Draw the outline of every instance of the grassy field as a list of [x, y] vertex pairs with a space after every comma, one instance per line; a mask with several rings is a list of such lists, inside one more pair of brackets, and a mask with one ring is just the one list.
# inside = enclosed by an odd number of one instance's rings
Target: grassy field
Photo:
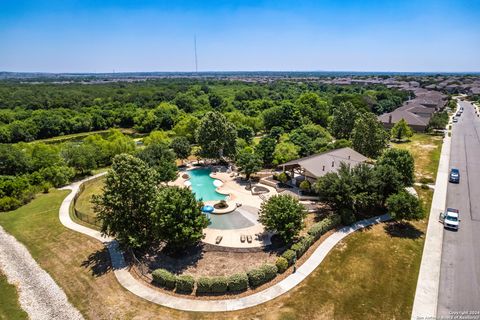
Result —
[[21, 319], [28, 319], [27, 315], [20, 306], [18, 302], [18, 296], [16, 287], [13, 285], [8, 283], [5, 275], [0, 272], [0, 320]]
[[394, 148], [406, 149], [412, 153], [415, 159], [415, 173], [417, 182], [423, 178], [429, 180], [432, 184], [435, 180], [441, 151], [441, 147], [443, 138], [440, 136], [435, 136], [417, 133], [411, 138], [409, 142], [399, 143], [391, 143]]
[[91, 201], [93, 195], [98, 195], [102, 193], [102, 189], [104, 185], [105, 176], [93, 180], [85, 183], [85, 188], [76, 201], [75, 208], [79, 211], [85, 214], [90, 216], [95, 217], [95, 213], [93, 211], [93, 205]]
[[[185, 313], [147, 303], [126, 291], [119, 285], [111, 271], [107, 252], [99, 242], [64, 228], [58, 220], [58, 207], [68, 191], [55, 191], [49, 194], [41, 194], [29, 204], [14, 211], [0, 215], [0, 224], [24, 244], [43, 268], [49, 272], [56, 281], [65, 291], [71, 302], [89, 319], [227, 319], [409, 319], [423, 246], [426, 220], [403, 224], [381, 224], [353, 234], [342, 241], [313, 273], [295, 289], [268, 303], [246, 310], [228, 313]], [[410, 148], [417, 161], [416, 167], [420, 174], [435, 174], [439, 151], [438, 137], [418, 135], [409, 143], [400, 144], [402, 148]], [[428, 210], [431, 201], [432, 191], [419, 188], [417, 189]], [[421, 141], [433, 147], [426, 148], [417, 141]]]

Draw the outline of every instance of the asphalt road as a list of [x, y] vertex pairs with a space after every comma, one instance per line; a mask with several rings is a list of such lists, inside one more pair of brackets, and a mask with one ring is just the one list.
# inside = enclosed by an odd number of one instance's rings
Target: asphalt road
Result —
[[444, 230], [437, 317], [449, 319], [471, 319], [480, 319], [480, 118], [475, 115], [473, 106], [465, 101], [459, 104], [464, 107], [464, 111], [458, 122], [453, 124], [450, 164], [450, 168], [455, 167], [460, 170], [460, 184], [449, 183], [447, 195], [447, 207], [457, 208], [460, 212], [460, 227], [459, 231]]

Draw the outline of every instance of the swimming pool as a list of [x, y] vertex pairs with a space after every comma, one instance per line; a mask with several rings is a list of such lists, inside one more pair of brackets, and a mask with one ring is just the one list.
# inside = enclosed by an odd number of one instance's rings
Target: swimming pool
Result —
[[206, 168], [200, 169], [194, 169], [187, 172], [190, 177], [189, 181], [191, 184], [191, 188], [194, 193], [197, 200], [209, 201], [222, 200], [226, 200], [227, 196], [219, 193], [216, 190], [217, 187], [213, 184], [216, 179], [210, 177], [211, 170]]

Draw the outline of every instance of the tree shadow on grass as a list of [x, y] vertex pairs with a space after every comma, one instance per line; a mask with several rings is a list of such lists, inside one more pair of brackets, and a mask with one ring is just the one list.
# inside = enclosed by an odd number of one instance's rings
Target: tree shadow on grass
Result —
[[393, 222], [387, 223], [384, 227], [385, 231], [392, 237], [404, 238], [411, 239], [417, 239], [423, 236], [424, 232], [421, 231], [411, 224], [411, 223], [401, 221], [403, 222]]
[[199, 261], [203, 258], [204, 252], [204, 246], [201, 242], [200, 244], [183, 249], [185, 250], [174, 251], [167, 247], [153, 248], [150, 249], [145, 252], [135, 252], [136, 257], [139, 259], [152, 271], [159, 268], [162, 268], [176, 274], [180, 274], [190, 267], [196, 267]]
[[112, 270], [112, 266], [109, 255], [108, 249], [105, 247], [90, 254], [87, 259], [82, 262], [81, 266], [87, 269], [90, 269], [92, 276], [98, 277], [104, 275]]

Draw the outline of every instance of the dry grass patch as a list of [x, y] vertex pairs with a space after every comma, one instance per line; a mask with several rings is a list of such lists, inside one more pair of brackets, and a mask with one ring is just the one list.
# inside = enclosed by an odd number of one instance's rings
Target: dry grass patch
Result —
[[443, 138], [440, 136], [436, 136], [418, 133], [411, 137], [410, 142], [400, 143], [392, 143], [393, 148], [405, 149], [411, 152], [415, 160], [415, 175], [417, 181], [423, 178], [434, 182], [435, 180], [439, 162]]

